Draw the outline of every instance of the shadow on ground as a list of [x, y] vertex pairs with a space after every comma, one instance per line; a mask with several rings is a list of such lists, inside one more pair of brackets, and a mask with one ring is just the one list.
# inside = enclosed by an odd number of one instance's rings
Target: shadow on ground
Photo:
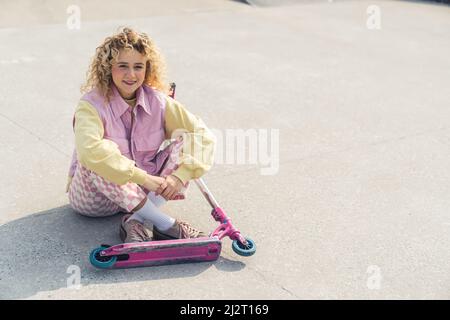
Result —
[[193, 277], [214, 266], [222, 271], [231, 272], [238, 271], [245, 268], [245, 264], [239, 261], [234, 261], [221, 257], [213, 263], [198, 263], [153, 267], [110, 270], [100, 270], [95, 268], [90, 264], [88, 256], [90, 251], [102, 243], [116, 244], [120, 242], [118, 231], [121, 215], [103, 218], [88, 218], [75, 213], [68, 205], [27, 216], [0, 226], [0, 236], [2, 243], [0, 250], [0, 299], [21, 299], [29, 297], [43, 291], [51, 291], [67, 287], [67, 281], [73, 274], [68, 272], [69, 266], [75, 265], [79, 267], [81, 272], [81, 286], [113, 283], [132, 282], [176, 278]]

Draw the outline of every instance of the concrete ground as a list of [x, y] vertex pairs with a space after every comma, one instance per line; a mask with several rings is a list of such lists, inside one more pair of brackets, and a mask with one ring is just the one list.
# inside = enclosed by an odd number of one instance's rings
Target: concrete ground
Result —
[[[450, 299], [450, 167], [450, 7], [433, 3], [394, 1], [301, 1], [296, 4], [260, 7], [224, 0], [135, 1], [127, 8], [119, 1], [109, 1], [106, 10], [100, 1], [20, 1], [2, 3], [0, 38], [0, 121], [1, 173], [0, 191], [0, 299], [445, 299]], [[72, 212], [64, 191], [73, 143], [71, 121], [90, 58], [101, 41], [122, 25], [131, 25], [151, 35], [167, 59], [169, 79], [178, 82], [177, 98], [224, 138], [228, 129], [241, 129], [259, 133], [258, 139], [245, 147], [250, 150], [257, 145], [257, 162], [227, 163], [219, 149], [216, 166], [205, 176], [208, 186], [239, 228], [257, 242], [257, 254], [246, 259], [233, 253], [229, 239], [224, 240], [222, 256], [217, 262], [107, 271], [92, 268], [87, 257], [91, 249], [102, 243], [118, 244], [119, 216], [100, 219], [85, 218]], [[205, 200], [193, 185], [187, 200], [167, 204], [164, 210], [209, 231], [215, 226]], [[66, 7], [78, 4], [81, 14], [80, 29], [68, 29]], [[73, 288], [73, 283], [76, 267], [81, 271], [81, 287]], [[233, 139], [224, 139], [223, 145], [234, 146]], [[271, 166], [270, 176], [261, 174]], [[376, 21], [381, 29], [370, 29]]]

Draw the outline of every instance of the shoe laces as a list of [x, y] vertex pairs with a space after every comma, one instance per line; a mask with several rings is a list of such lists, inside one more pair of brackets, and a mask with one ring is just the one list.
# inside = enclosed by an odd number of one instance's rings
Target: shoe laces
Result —
[[148, 241], [149, 239], [149, 237], [145, 231], [141, 223], [133, 223], [131, 227], [130, 237], [135, 241]]
[[189, 224], [185, 222], [181, 222], [179, 223], [181, 236], [180, 238], [193, 238], [197, 237], [200, 233], [200, 231], [194, 228]]

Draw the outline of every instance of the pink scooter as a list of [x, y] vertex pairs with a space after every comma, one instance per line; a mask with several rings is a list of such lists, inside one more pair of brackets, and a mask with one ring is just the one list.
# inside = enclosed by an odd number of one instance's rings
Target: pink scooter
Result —
[[207, 237], [187, 239], [153, 241], [134, 243], [126, 243], [113, 246], [103, 245], [93, 250], [90, 255], [90, 263], [96, 267], [105, 269], [150, 266], [195, 262], [213, 261], [218, 259], [220, 255], [222, 245], [221, 240], [226, 236], [233, 240], [232, 244], [232, 248], [234, 252], [242, 256], [250, 256], [254, 254], [256, 250], [256, 246], [253, 240], [247, 237], [243, 237], [238, 229], [235, 228], [228, 217], [218, 204], [201, 178], [194, 181], [213, 209], [211, 214], [216, 221], [220, 222], [220, 225]]
[[[126, 243], [113, 246], [103, 245], [93, 250], [90, 255], [90, 263], [96, 267], [104, 269], [138, 267], [195, 262], [216, 261], [220, 256], [222, 244], [221, 240], [227, 235], [232, 241], [232, 250], [239, 255], [244, 256], [250, 256], [254, 254], [256, 250], [256, 246], [253, 240], [247, 237], [242, 236], [239, 230], [235, 228], [226, 214], [220, 207], [202, 179], [201, 178], [194, 181], [212, 208], [211, 216], [221, 224], [207, 237], [188, 239], [153, 241], [134, 243]], [[172, 84], [172, 90], [171, 95], [174, 96], [175, 90], [175, 84]]]

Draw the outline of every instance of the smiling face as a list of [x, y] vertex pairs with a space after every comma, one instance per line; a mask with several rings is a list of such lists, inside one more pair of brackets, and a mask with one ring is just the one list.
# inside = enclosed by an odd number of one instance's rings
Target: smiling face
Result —
[[112, 63], [112, 79], [122, 97], [126, 99], [131, 99], [135, 97], [136, 91], [143, 83], [145, 79], [146, 69], [146, 57], [142, 54], [135, 50], [129, 50], [121, 49], [117, 58], [117, 62]]

